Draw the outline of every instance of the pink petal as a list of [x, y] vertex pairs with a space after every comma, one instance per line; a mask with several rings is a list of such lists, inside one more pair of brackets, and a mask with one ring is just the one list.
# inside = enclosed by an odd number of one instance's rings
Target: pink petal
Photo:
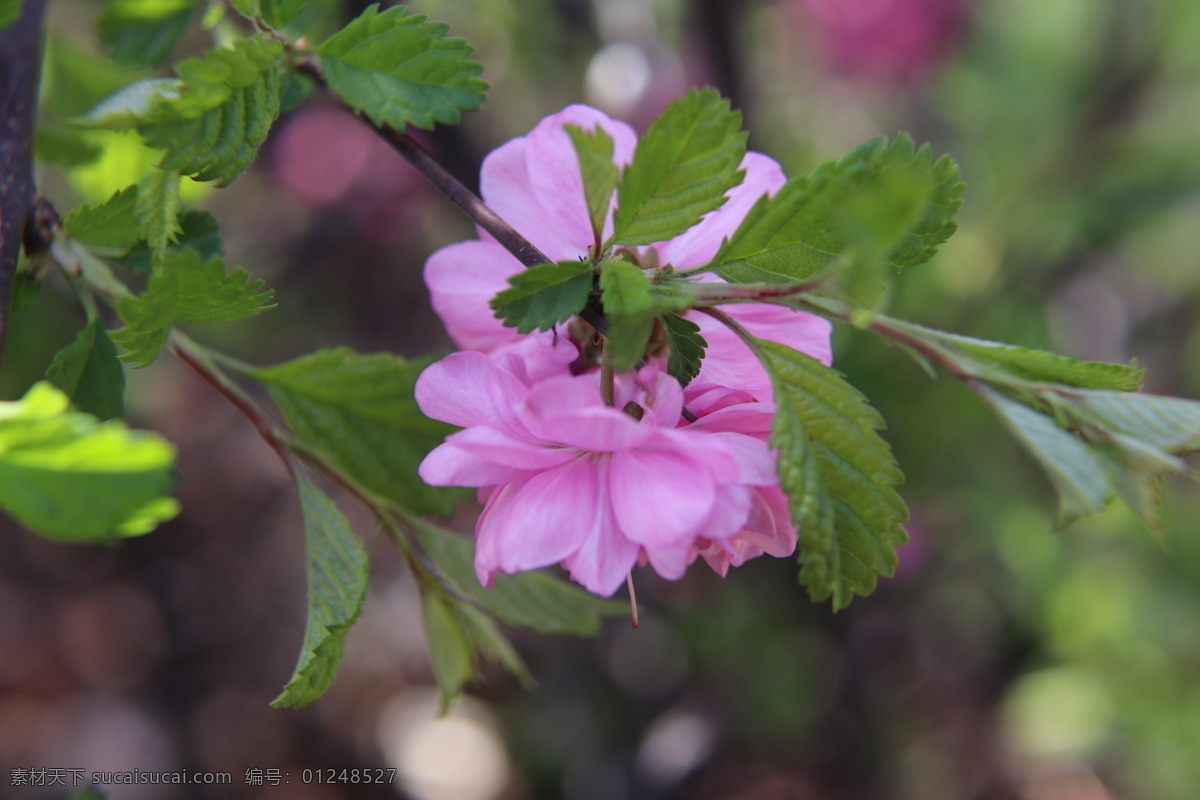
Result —
[[649, 547], [645, 549], [649, 563], [659, 575], [668, 580], [677, 580], [683, 577], [689, 565], [695, 560], [696, 553], [690, 541], [680, 544], [657, 547]]
[[730, 538], [741, 532], [751, 513], [752, 507], [752, 499], [756, 492], [751, 488], [742, 486], [720, 485], [716, 491], [716, 495], [711, 512], [696, 536], [716, 541]]
[[806, 354], [829, 366], [832, 362], [832, 355], [830, 337], [832, 325], [828, 320], [805, 312], [800, 312], [781, 306], [769, 304], [751, 303], [730, 305], [726, 308], [732, 317], [756, 337], [783, 344]]
[[586, 224], [588, 218], [585, 212], [582, 219], [562, 227], [556, 224], [548, 224], [547, 209], [557, 202], [567, 202], [566, 196], [559, 193], [541, 199], [532, 185], [527, 159], [535, 157], [530, 151], [528, 137], [511, 140], [485, 157], [481, 170], [481, 194], [488, 205], [551, 260], [571, 260], [587, 253], [587, 245], [593, 240], [589, 233], [580, 239], [580, 225]]
[[678, 269], [696, 266], [712, 261], [724, 238], [732, 236], [758, 199], [767, 194], [774, 194], [787, 180], [780, 165], [771, 158], [756, 152], [748, 152], [740, 166], [746, 173], [742, 183], [728, 192], [726, 202], [719, 208], [705, 215], [697, 225], [668, 242], [655, 245], [663, 264], [669, 263]]
[[477, 571], [484, 574], [499, 572], [513, 573], [557, 563], [577, 550], [592, 530], [601, 514], [601, 469], [589, 457], [581, 457], [561, 466], [539, 473], [523, 483], [507, 486], [491, 497], [476, 526], [478, 541], [476, 557]]
[[516, 342], [521, 338], [515, 328], [505, 327], [489, 306], [491, 299], [508, 285], [507, 278], [523, 269], [521, 263], [498, 244], [490, 241], [469, 241], [448, 246], [437, 251], [425, 262], [424, 275], [433, 306], [451, 337], [460, 348], [487, 351]]
[[549, 379], [532, 387], [527, 401], [519, 411], [521, 421], [530, 433], [540, 439], [596, 452], [609, 452], [637, 446], [654, 434], [654, 426], [641, 423], [619, 410], [603, 405], [596, 379], [587, 375], [574, 377]]
[[650, 548], [688, 543], [711, 513], [716, 488], [711, 473], [704, 463], [681, 451], [642, 448], [613, 453], [610, 480], [613, 508], [620, 531], [632, 541]]
[[452, 354], [426, 368], [417, 379], [414, 392], [417, 403], [423, 413], [432, 418], [463, 427], [483, 425], [514, 432], [521, 431], [516, 419], [516, 409], [524, 400], [529, 391], [516, 377], [498, 367], [487, 356], [475, 352], [465, 351]]
[[610, 474], [609, 465], [602, 460], [597, 465], [599, 477], [599, 503], [586, 537], [577, 550], [563, 562], [573, 579], [595, 594], [609, 596], [614, 593], [625, 580], [627, 575], [637, 561], [640, 548], [622, 535], [615, 522], [609, 502], [607, 481]]
[[424, 482], [432, 486], [467, 486], [476, 487], [496, 485], [525, 480], [535, 472], [483, 459], [477, 455], [448, 441], [430, 452], [423, 460], [419, 467], [419, 475]]
[[473, 455], [477, 458], [499, 465], [524, 470], [544, 470], [559, 466], [577, 456], [579, 451], [573, 448], [551, 447], [516, 438], [498, 430], [486, 427], [474, 427], [457, 432], [447, 437], [446, 443]]
[[631, 160], [637, 134], [628, 125], [611, 119], [598, 110], [582, 105], [573, 105], [542, 120], [526, 138], [526, 156], [532, 189], [541, 202], [545, 213], [544, 224], [558, 228], [566, 239], [581, 247], [581, 255], [594, 240], [579, 161], [573, 142], [564, 129], [564, 125], [573, 125], [589, 133], [600, 127], [614, 139], [614, 163], [622, 165]]
[[546, 331], [520, 336], [514, 341], [493, 351], [491, 355], [497, 364], [527, 385], [531, 385], [552, 377], [570, 376], [570, 366], [578, 357], [578, 348], [566, 337], [553, 331]]

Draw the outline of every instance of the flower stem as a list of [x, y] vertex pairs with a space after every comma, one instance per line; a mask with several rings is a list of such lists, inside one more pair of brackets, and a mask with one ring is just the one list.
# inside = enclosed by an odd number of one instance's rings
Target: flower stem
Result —
[[600, 390], [604, 404], [609, 407], [615, 407], [615, 378], [611, 360], [611, 354], [607, 337], [603, 337], [601, 354], [600, 375]]

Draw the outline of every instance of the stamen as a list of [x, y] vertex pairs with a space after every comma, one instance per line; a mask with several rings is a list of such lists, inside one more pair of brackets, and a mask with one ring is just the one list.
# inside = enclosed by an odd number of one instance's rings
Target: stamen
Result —
[[632, 578], [632, 571], [627, 574], [627, 586], [630, 599], [631, 609], [631, 626], [634, 630], [639, 628], [639, 620], [637, 599]]
[[640, 422], [643, 419], [645, 412], [644, 408], [634, 401], [629, 401], [623, 406], [622, 411]]

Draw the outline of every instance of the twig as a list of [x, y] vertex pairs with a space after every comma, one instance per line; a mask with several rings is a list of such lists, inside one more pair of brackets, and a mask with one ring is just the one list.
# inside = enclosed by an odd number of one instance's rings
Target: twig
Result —
[[24, 0], [19, 19], [0, 33], [0, 355], [2, 355], [6, 336], [12, 287], [24, 229], [33, 209], [35, 188], [32, 166], [32, 138], [38, 92], [41, 40], [40, 31], [45, 0]]

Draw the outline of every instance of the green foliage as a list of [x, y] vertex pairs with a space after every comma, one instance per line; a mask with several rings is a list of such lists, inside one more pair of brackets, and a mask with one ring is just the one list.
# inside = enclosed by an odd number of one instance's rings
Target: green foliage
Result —
[[1190, 400], [1133, 393], [1102, 391], [1080, 391], [1061, 394], [1076, 401], [1084, 416], [1095, 420], [1106, 429], [1136, 439], [1170, 454], [1187, 455], [1200, 451], [1200, 403]]
[[629, 610], [623, 604], [597, 597], [567, 582], [543, 572], [533, 571], [512, 575], [498, 574], [491, 588], [483, 588], [474, 572], [474, 544], [469, 540], [422, 521], [413, 525], [422, 547], [433, 559], [457, 595], [467, 597], [506, 624], [547, 634], [590, 636], [597, 631], [601, 617], [625, 613]]
[[1053, 483], [1060, 496], [1059, 525], [1064, 526], [1080, 517], [1103, 509], [1115, 496], [1110, 476], [1103, 460], [1092, 451], [1080, 438], [1058, 427], [1052, 418], [1032, 410], [989, 389], [980, 387], [979, 392], [996, 411], [1026, 448], [1040, 463]]
[[441, 709], [443, 714], [474, 676], [474, 652], [460, 619], [454, 612], [449, 601], [438, 592], [428, 591], [422, 595], [423, 622], [431, 663], [441, 698]]
[[619, 176], [619, 169], [613, 162], [614, 147], [612, 138], [598, 125], [591, 133], [573, 125], [566, 125], [565, 129], [572, 140], [579, 161], [584, 189], [592, 227], [597, 243], [601, 240], [605, 223]]
[[700, 372], [707, 343], [701, 334], [699, 326], [675, 313], [667, 312], [660, 317], [666, 334], [669, 349], [668, 366], [668, 373], [679, 381], [685, 388]]
[[83, 328], [72, 342], [57, 353], [46, 373], [46, 380], [66, 394], [75, 408], [103, 420], [119, 418], [124, 414], [124, 371], [118, 359], [116, 350], [105, 329], [98, 320], [93, 319]]
[[306, 4], [306, 0], [233, 0], [232, 5], [241, 13], [252, 19], [259, 17], [268, 25], [275, 28], [282, 28], [294, 21], [304, 10]]
[[[808, 175], [792, 178], [773, 196], [760, 199], [731, 238], [725, 242], [707, 268], [729, 281], [777, 283], [812, 280], [866, 236], [878, 246], [888, 248], [887, 260], [896, 271], [927, 261], [958, 226], [953, 217], [961, 204], [962, 183], [958, 179], [958, 166], [946, 156], [933, 163], [929, 145], [914, 151], [912, 139], [902, 134], [888, 142], [882, 138], [866, 143], [835, 162], [826, 162]], [[889, 209], [871, 209], [867, 199], [882, 186], [890, 186], [899, 199]], [[913, 204], [922, 195], [927, 198], [923, 212], [914, 211]]]
[[[194, 209], [181, 211], [177, 218], [178, 232], [173, 243], [168, 245], [168, 250], [183, 249], [193, 250], [204, 262], [216, 257], [224, 258], [222, 242], [217, 219], [210, 212]], [[148, 276], [153, 273], [153, 256], [148, 245], [143, 241], [135, 245], [123, 254], [114, 259], [128, 269]]]
[[161, 266], [154, 271], [144, 292], [138, 297], [123, 298], [118, 305], [119, 313], [128, 326], [113, 333], [113, 340], [130, 352], [121, 358], [143, 368], [153, 362], [166, 342], [173, 323], [226, 321], [255, 315], [271, 308], [272, 290], [262, 291], [263, 281], [253, 279], [243, 267], [226, 274], [224, 260], [219, 257], [203, 260], [195, 250], [184, 248], [168, 251]]
[[1125, 365], [1075, 359], [1044, 351], [1040, 351], [927, 329], [918, 328], [923, 332], [966, 353], [975, 360], [1021, 378], [1034, 381], [1042, 381], [1077, 387], [1132, 392], [1140, 386], [1144, 373], [1136, 364]]
[[405, 6], [395, 6], [380, 12], [377, 5], [371, 5], [357, 18], [322, 44], [318, 50], [325, 78], [330, 88], [353, 108], [375, 123], [401, 129], [409, 125], [430, 129], [437, 123], [458, 123], [461, 111], [477, 110], [482, 104], [487, 84], [477, 77], [483, 67], [467, 59], [473, 49], [461, 38], [445, 38], [448, 27], [445, 23], [427, 21], [426, 15], [406, 15]]
[[88, 132], [46, 124], [39, 124], [35, 129], [33, 146], [34, 156], [40, 162], [68, 168], [93, 163], [101, 156], [103, 149], [88, 140]]
[[304, 640], [294, 674], [279, 696], [272, 701], [272, 707], [302, 707], [319, 698], [334, 680], [343, 654], [346, 635], [360, 616], [367, 592], [368, 560], [365, 549], [334, 502], [301, 474], [297, 473], [295, 478], [303, 515], [307, 558], [308, 614]]
[[180, 232], [178, 221], [179, 205], [179, 174], [168, 170], [156, 168], [149, 171], [138, 184], [134, 208], [134, 212], [151, 253], [152, 263], [156, 264], [162, 261], [169, 244]]
[[120, 63], [141, 66], [155, 66], [165, 58], [187, 29], [193, 5], [192, 0], [110, 0], [96, 24], [101, 41], [110, 48], [114, 60]]
[[613, 369], [620, 371], [632, 369], [643, 357], [653, 329], [654, 320], [659, 314], [688, 307], [690, 301], [686, 296], [672, 293], [665, 285], [655, 285], [642, 269], [634, 263], [620, 259], [604, 261], [601, 267], [599, 282], [604, 310], [610, 327], [605, 336]]
[[577, 261], [539, 264], [511, 276], [509, 280], [510, 288], [502, 290], [489, 304], [506, 326], [515, 327], [523, 334], [536, 330], [548, 330], [565, 321], [583, 309], [592, 290], [594, 269], [590, 263]]
[[427, 453], [453, 431], [452, 427], [425, 417], [417, 407], [412, 393], [417, 376], [433, 359], [410, 361], [388, 354], [360, 354], [348, 348], [320, 351], [280, 365], [252, 371], [251, 375], [264, 384], [304, 447], [311, 449], [371, 494], [414, 512], [448, 515], [462, 492], [426, 486], [417, 475], [417, 467]]
[[721, 206], [728, 190], [739, 184], [744, 174], [738, 169], [745, 155], [746, 134], [740, 131], [742, 118], [713, 88], [692, 91], [672, 103], [653, 123], [639, 142], [632, 162], [626, 169], [618, 186], [618, 204], [614, 216], [613, 244], [642, 245], [669, 239], [684, 232], [697, 223], [704, 214]]
[[210, 50], [201, 58], [189, 59], [175, 66], [179, 79], [158, 79], [136, 83], [111, 96], [76, 121], [87, 126], [120, 129], [136, 127], [151, 147], [166, 151], [158, 166], [203, 181], [217, 181], [218, 187], [230, 184], [253, 160], [279, 112], [281, 42], [262, 34], [235, 41], [232, 46]]
[[174, 485], [174, 450], [166, 441], [154, 434], [130, 431], [117, 421], [100, 423], [93, 417], [70, 409], [68, 397], [47, 383], [37, 383], [20, 401], [0, 402], [0, 505], [21, 523], [42, 536], [66, 542], [106, 542], [118, 537], [143, 535], [177, 513], [179, 505], [166, 494]]
[[9, 27], [19, 19], [23, 2], [23, 0], [0, 0], [0, 31]]
[[750, 340], [753, 348], [771, 376], [777, 410], [770, 442], [779, 451], [777, 468], [799, 535], [800, 579], [815, 601], [830, 599], [835, 610], [847, 606], [854, 594], [867, 595], [875, 589], [878, 575], [891, 576], [897, 562], [894, 549], [908, 541], [901, 524], [907, 519], [906, 506], [893, 487], [904, 479], [886, 442], [876, 432], [885, 426], [877, 411], [838, 372], [808, 356], [772, 341]]
[[63, 219], [62, 226], [65, 233], [86, 244], [103, 247], [127, 247], [145, 237], [142, 225], [135, 210], [139, 196], [138, 187], [129, 187], [119, 191], [106, 201], [99, 204], [85, 204], [69, 212]]

